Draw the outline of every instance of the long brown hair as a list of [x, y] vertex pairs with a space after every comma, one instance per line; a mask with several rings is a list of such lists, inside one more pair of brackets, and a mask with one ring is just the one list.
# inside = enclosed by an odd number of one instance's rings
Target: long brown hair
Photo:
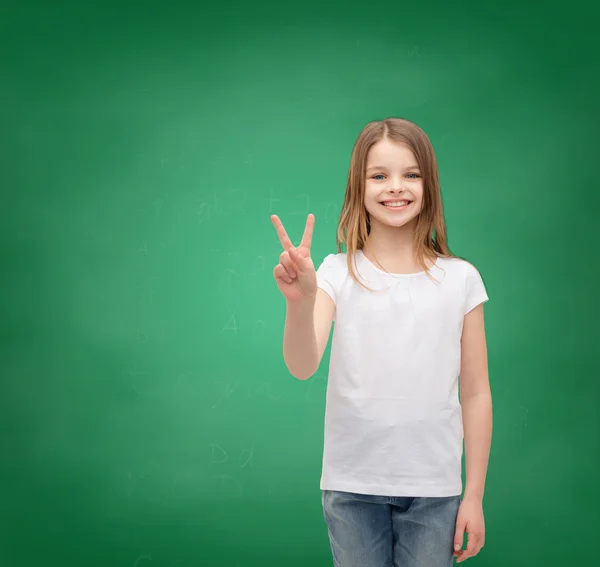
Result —
[[417, 219], [414, 242], [416, 259], [424, 271], [428, 272], [426, 260], [438, 257], [454, 257], [448, 247], [437, 162], [432, 144], [424, 131], [414, 123], [406, 119], [396, 118], [388, 118], [368, 123], [359, 134], [352, 151], [345, 195], [337, 231], [337, 250], [342, 253], [342, 245], [346, 247], [348, 268], [351, 275], [359, 284], [365, 286], [359, 280], [354, 269], [354, 260], [357, 251], [363, 249], [370, 232], [370, 217], [364, 205], [364, 195], [366, 179], [366, 165], [368, 152], [373, 145], [383, 139], [405, 144], [413, 153], [417, 161], [423, 181], [423, 205]]

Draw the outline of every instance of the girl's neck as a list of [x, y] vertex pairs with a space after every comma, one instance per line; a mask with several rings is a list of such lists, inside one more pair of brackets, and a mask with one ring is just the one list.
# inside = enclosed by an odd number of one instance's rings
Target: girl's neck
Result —
[[405, 273], [415, 273], [423, 270], [415, 256], [414, 239], [414, 226], [395, 227], [383, 226], [374, 223], [362, 252], [372, 263], [388, 272], [400, 274]]

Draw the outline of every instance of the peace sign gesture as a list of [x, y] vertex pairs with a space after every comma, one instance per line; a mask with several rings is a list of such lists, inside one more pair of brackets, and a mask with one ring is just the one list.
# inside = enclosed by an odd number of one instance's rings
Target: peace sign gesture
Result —
[[293, 245], [281, 221], [277, 215], [272, 215], [271, 219], [278, 235], [284, 251], [280, 256], [280, 263], [276, 265], [273, 272], [277, 284], [284, 297], [291, 302], [296, 302], [304, 300], [312, 300], [316, 299], [317, 287], [316, 272], [310, 254], [314, 224], [314, 215], [309, 213], [301, 243], [296, 249]]

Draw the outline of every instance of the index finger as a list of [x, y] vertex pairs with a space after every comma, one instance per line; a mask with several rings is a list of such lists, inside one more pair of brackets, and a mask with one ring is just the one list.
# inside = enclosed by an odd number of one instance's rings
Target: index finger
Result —
[[309, 249], [310, 249], [311, 245], [314, 226], [314, 215], [309, 213], [307, 220], [304, 233], [302, 238], [301, 245]]
[[281, 221], [277, 215], [272, 215], [271, 218], [273, 224], [277, 232], [280, 241], [283, 247], [286, 251], [293, 247], [293, 245], [287, 234], [287, 233]]

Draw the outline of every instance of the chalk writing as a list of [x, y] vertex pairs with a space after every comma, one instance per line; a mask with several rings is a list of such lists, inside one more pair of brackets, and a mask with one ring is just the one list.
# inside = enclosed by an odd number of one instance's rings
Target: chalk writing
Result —
[[[229, 457], [224, 448], [215, 443], [210, 443], [210, 455], [209, 462], [210, 466], [222, 464], [229, 461]], [[238, 460], [238, 464], [240, 468], [250, 467], [251, 469], [254, 453], [254, 443], [250, 449], [245, 449], [241, 451]]]
[[238, 328], [236, 320], [235, 315], [232, 315], [227, 322], [225, 326], [222, 330], [223, 334], [227, 331], [232, 332], [236, 336], [238, 332]]
[[211, 444], [211, 452], [210, 463], [211, 465], [216, 464], [224, 463], [228, 460], [228, 456], [224, 449], [222, 449], [219, 445]]
[[219, 388], [220, 394], [216, 403], [212, 407], [213, 409], [217, 407], [222, 401], [230, 397], [233, 393], [235, 389], [233, 384], [220, 381], [216, 381], [214, 384]]
[[248, 466], [252, 467], [252, 462], [254, 451], [254, 445], [252, 445], [251, 449], [242, 451], [242, 452], [239, 459], [240, 468], [244, 468], [244, 467]]
[[282, 395], [273, 393], [270, 383], [264, 382], [257, 387], [252, 385], [248, 387], [248, 397], [252, 399], [263, 396], [272, 401], [277, 401], [281, 399]]
[[132, 364], [126, 371], [128, 375], [132, 378], [131, 383], [131, 387], [137, 394], [141, 394], [137, 386], [138, 384], [138, 378], [141, 376], [145, 376], [148, 374], [145, 370], [140, 370], [136, 364]]
[[239, 480], [228, 474], [220, 474], [213, 477], [216, 482], [216, 486], [221, 490], [221, 494], [226, 497], [233, 498], [239, 498], [243, 497], [243, 488], [241, 483]]
[[269, 207], [269, 213], [270, 215], [274, 213], [275, 211], [273, 204], [276, 203], [280, 202], [280, 199], [273, 198], [273, 190], [271, 190], [270, 193], [270, 198], [268, 199]]

